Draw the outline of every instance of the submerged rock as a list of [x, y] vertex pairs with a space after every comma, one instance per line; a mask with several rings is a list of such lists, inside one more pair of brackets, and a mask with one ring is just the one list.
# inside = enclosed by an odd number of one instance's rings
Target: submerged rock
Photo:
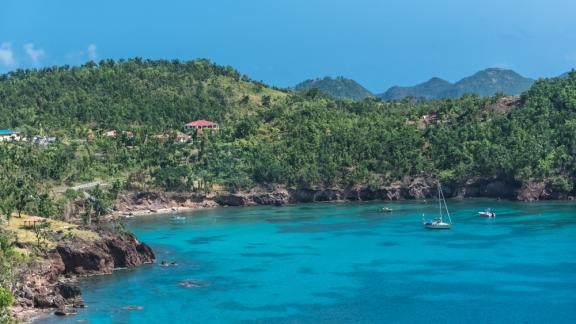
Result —
[[144, 309], [144, 307], [143, 306], [135, 305], [128, 305], [130, 306], [126, 306], [121, 309], [125, 310], [134, 311], [139, 311]]
[[54, 315], [61, 316], [65, 316], [78, 314], [74, 308], [69, 308], [65, 306], [64, 307], [57, 309], [54, 313]]
[[184, 280], [179, 282], [179, 286], [185, 288], [198, 288], [207, 286], [210, 284], [206, 281], [193, 279], [191, 280]]

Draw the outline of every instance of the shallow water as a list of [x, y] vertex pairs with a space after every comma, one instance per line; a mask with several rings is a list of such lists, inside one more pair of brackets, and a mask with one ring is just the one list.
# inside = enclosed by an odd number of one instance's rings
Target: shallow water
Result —
[[[432, 217], [437, 205], [418, 202], [384, 203], [312, 204], [283, 207], [226, 208], [191, 212], [184, 223], [173, 224], [167, 216], [144, 217], [129, 221], [127, 227], [155, 249], [158, 260], [177, 261], [177, 267], [144, 266], [134, 270], [121, 270], [110, 276], [91, 277], [80, 282], [88, 308], [75, 316], [62, 319], [51, 317], [40, 322], [59, 323], [166, 323], [400, 323], [576, 323], [576, 204], [568, 202], [521, 203], [490, 200], [448, 201], [455, 224], [452, 230], [425, 230], [421, 223], [422, 212]], [[477, 216], [477, 211], [491, 206], [498, 214], [494, 220]], [[378, 212], [382, 206], [390, 206], [396, 210], [391, 213]], [[133, 311], [130, 306], [142, 306]]]

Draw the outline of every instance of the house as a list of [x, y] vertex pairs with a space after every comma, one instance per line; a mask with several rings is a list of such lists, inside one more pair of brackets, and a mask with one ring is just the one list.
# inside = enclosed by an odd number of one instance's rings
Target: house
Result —
[[[118, 132], [115, 130], [112, 130], [105, 132], [103, 135], [107, 137], [114, 138], [117, 136]], [[126, 137], [130, 138], [134, 137], [134, 136], [133, 132], [129, 131], [122, 131], [121, 133], [125, 135]]]
[[19, 141], [22, 139], [20, 135], [20, 133], [13, 131], [9, 129], [0, 129], [0, 141]]
[[185, 124], [183, 128], [187, 131], [193, 130], [206, 129], [217, 129], [220, 127], [217, 123], [205, 120], [195, 120], [197, 121], [192, 121]]
[[177, 134], [175, 137], [175, 141], [179, 143], [184, 143], [189, 142], [192, 138], [192, 136], [187, 134]]
[[103, 134], [104, 136], [108, 137], [112, 137], [112, 138], [117, 136], [117, 131], [115, 130], [110, 130], [112, 131], [108, 131]]
[[56, 139], [55, 137], [50, 137], [37, 135], [33, 137], [32, 142], [32, 143], [43, 146], [47, 146], [51, 143], [53, 143], [57, 140]]
[[154, 138], [158, 140], [165, 140], [170, 138], [170, 135], [169, 134], [159, 133], [161, 134], [156, 134], [152, 136]]

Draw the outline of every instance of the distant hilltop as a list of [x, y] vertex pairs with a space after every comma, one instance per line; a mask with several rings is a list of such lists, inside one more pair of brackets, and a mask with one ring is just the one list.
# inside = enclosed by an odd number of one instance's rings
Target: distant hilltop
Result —
[[[423, 83], [412, 86], [395, 86], [380, 94], [374, 94], [354, 80], [343, 77], [332, 78], [328, 77], [305, 81], [295, 86], [295, 90], [317, 89], [337, 99], [360, 100], [371, 97], [377, 97], [386, 100], [399, 100], [407, 97], [422, 98], [430, 100], [444, 98], [456, 98], [466, 94], [476, 94], [482, 96], [490, 96], [500, 92], [509, 95], [517, 95], [529, 89], [536, 80], [522, 76], [513, 70], [498, 68], [488, 68], [453, 83], [440, 78], [434, 77]], [[568, 72], [561, 75], [560, 77], [566, 77]]]
[[335, 78], [327, 77], [321, 79], [307, 80], [296, 85], [294, 89], [298, 91], [313, 89], [318, 89], [327, 94], [337, 99], [361, 100], [370, 97], [374, 96], [371, 92], [354, 80], [345, 78], [340, 76]]
[[529, 89], [535, 80], [524, 77], [514, 71], [498, 68], [491, 68], [478, 72], [472, 76], [466, 77], [453, 84], [440, 78], [433, 78], [426, 82], [410, 87], [404, 87], [396, 86], [377, 96], [387, 100], [395, 100], [407, 97], [412, 97], [429, 99], [450, 98], [456, 98], [466, 94], [477, 94], [481, 96], [490, 96], [500, 92], [509, 95], [517, 95]]

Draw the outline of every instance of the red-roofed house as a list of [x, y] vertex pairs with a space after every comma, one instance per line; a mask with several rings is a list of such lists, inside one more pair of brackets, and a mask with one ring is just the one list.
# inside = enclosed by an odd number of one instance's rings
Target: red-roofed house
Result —
[[184, 125], [184, 129], [187, 130], [212, 129], [218, 129], [219, 125], [216, 123], [210, 121], [204, 120], [197, 120], [195, 121], [189, 122]]

